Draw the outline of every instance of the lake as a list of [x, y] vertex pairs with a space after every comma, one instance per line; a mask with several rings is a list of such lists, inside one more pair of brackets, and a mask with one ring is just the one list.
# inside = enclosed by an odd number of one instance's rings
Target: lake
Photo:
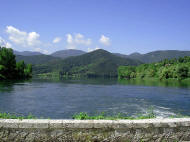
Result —
[[129, 116], [135, 116], [146, 113], [151, 107], [154, 111], [158, 117], [168, 117], [172, 115], [182, 114], [183, 115], [190, 115], [190, 85], [182, 83], [177, 82], [162, 82], [154, 81], [150, 82], [140, 81], [121, 81], [119, 82], [115, 79], [95, 79], [73, 80], [65, 80], [59, 81], [36, 79], [31, 80], [22, 82], [0, 82], [0, 112], [8, 112], [19, 115], [27, 115], [30, 113], [37, 117], [49, 118], [56, 119], [72, 118], [73, 114], [81, 112], [86, 112], [90, 114], [96, 114], [101, 112], [105, 112], [107, 114], [112, 115], [120, 113], [123, 113]]

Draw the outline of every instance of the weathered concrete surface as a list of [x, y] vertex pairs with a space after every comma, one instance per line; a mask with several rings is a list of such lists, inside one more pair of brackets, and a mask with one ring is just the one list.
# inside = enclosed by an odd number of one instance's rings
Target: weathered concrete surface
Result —
[[144, 141], [157, 142], [162, 142], [190, 141], [190, 118], [177, 118], [173, 119], [157, 119], [135, 120], [49, 120], [45, 119], [31, 120], [22, 120], [4, 119], [0, 119], [0, 142], [14, 141], [15, 142], [140, 142]]

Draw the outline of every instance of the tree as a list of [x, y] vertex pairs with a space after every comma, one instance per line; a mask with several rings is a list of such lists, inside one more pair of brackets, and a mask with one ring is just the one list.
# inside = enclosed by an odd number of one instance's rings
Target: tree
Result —
[[28, 78], [32, 76], [32, 66], [30, 65], [26, 65], [23, 61], [16, 63], [15, 55], [13, 54], [13, 50], [9, 48], [1, 47], [0, 48], [0, 79], [6, 80], [15, 79], [21, 79]]
[[26, 75], [24, 73], [25, 65], [24, 61], [19, 61], [21, 62], [17, 62], [16, 65], [17, 76], [18, 75], [17, 77], [20, 78], [22, 78]]
[[4, 68], [2, 69], [1, 70], [1, 75], [7, 78], [8, 79], [14, 78], [15, 76], [15, 70], [16, 64], [15, 55], [13, 54], [13, 50], [9, 48], [2, 47], [1, 49], [0, 47], [0, 62], [1, 68]]
[[31, 64], [27, 64], [24, 70], [24, 74], [26, 78], [27, 77], [28, 79], [28, 77], [32, 77], [32, 65]]
[[120, 66], [118, 69], [119, 78], [122, 78], [120, 79], [125, 78], [130, 79], [131, 77], [135, 77], [135, 67], [131, 66]]
[[188, 72], [189, 70], [187, 66], [183, 65], [179, 66], [177, 68], [177, 77], [180, 81], [181, 80], [188, 77]]
[[5, 76], [3, 74], [5, 71], [5, 67], [2, 65], [0, 65], [0, 79], [5, 79]]
[[175, 59], [168, 60], [166, 59], [157, 63], [145, 64], [140, 65], [135, 67], [129, 66], [125, 66], [119, 67], [118, 72], [119, 78], [129, 78], [127, 79], [134, 78], [140, 78], [140, 79], [144, 78], [148, 78], [152, 77], [162, 79], [167, 79], [172, 78], [180, 80], [190, 77], [190, 56], [185, 56], [185, 57], [177, 59], [173, 58]]

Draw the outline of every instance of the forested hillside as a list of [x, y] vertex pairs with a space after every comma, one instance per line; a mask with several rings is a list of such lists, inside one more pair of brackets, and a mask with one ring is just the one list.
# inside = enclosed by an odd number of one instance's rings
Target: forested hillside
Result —
[[111, 53], [107, 51], [100, 49], [95, 51], [79, 56], [75, 57], [71, 57], [67, 59], [65, 59], [63, 63], [63, 67], [61, 73], [64, 75], [68, 74], [71, 75], [85, 75], [89, 77], [106, 76], [110, 76], [114, 77], [117, 76], [117, 70], [118, 66], [123, 65], [139, 65], [141, 62], [135, 60], [122, 58], [114, 55]]
[[39, 65], [39, 64], [34, 66], [34, 72], [35, 74], [53, 72], [60, 72], [61, 77], [62, 76], [85, 76], [92, 77], [107, 76], [116, 77], [117, 75], [117, 68], [121, 65], [138, 65], [142, 63], [140, 62], [135, 60], [122, 58], [114, 55], [111, 53], [101, 49], [95, 51], [78, 56], [74, 57], [70, 57], [64, 60], [60, 60], [56, 62], [47, 62], [49, 63]]
[[180, 80], [188, 78], [190, 78], [190, 56], [187, 56], [182, 58], [176, 59], [172, 59], [170, 60], [166, 59], [160, 62], [148, 64], [144, 64], [134, 67], [136, 66], [120, 66], [118, 69], [118, 75], [120, 79], [124, 79], [122, 78], [128, 79], [139, 78], [137, 79], [150, 78], [159, 78], [160, 80], [165, 79], [169, 79], [171, 78]]

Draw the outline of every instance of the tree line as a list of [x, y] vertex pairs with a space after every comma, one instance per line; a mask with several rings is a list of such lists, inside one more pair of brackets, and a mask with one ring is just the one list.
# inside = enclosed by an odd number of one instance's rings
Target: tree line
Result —
[[126, 79], [131, 79], [135, 78], [139, 79], [148, 78], [159, 78], [160, 80], [173, 78], [175, 79], [182, 80], [188, 78], [190, 78], [190, 56], [184, 56], [186, 57], [181, 57], [177, 59], [175, 58], [170, 60], [166, 59], [162, 61], [155, 63], [148, 64], [144, 64], [137, 66], [120, 66], [118, 69], [118, 75], [119, 79], [125, 78]]
[[32, 77], [32, 65], [30, 64], [25, 64], [24, 61], [16, 62], [15, 55], [13, 54], [13, 50], [9, 48], [1, 47], [0, 48], [0, 80], [4, 80], [21, 79], [26, 79]]

